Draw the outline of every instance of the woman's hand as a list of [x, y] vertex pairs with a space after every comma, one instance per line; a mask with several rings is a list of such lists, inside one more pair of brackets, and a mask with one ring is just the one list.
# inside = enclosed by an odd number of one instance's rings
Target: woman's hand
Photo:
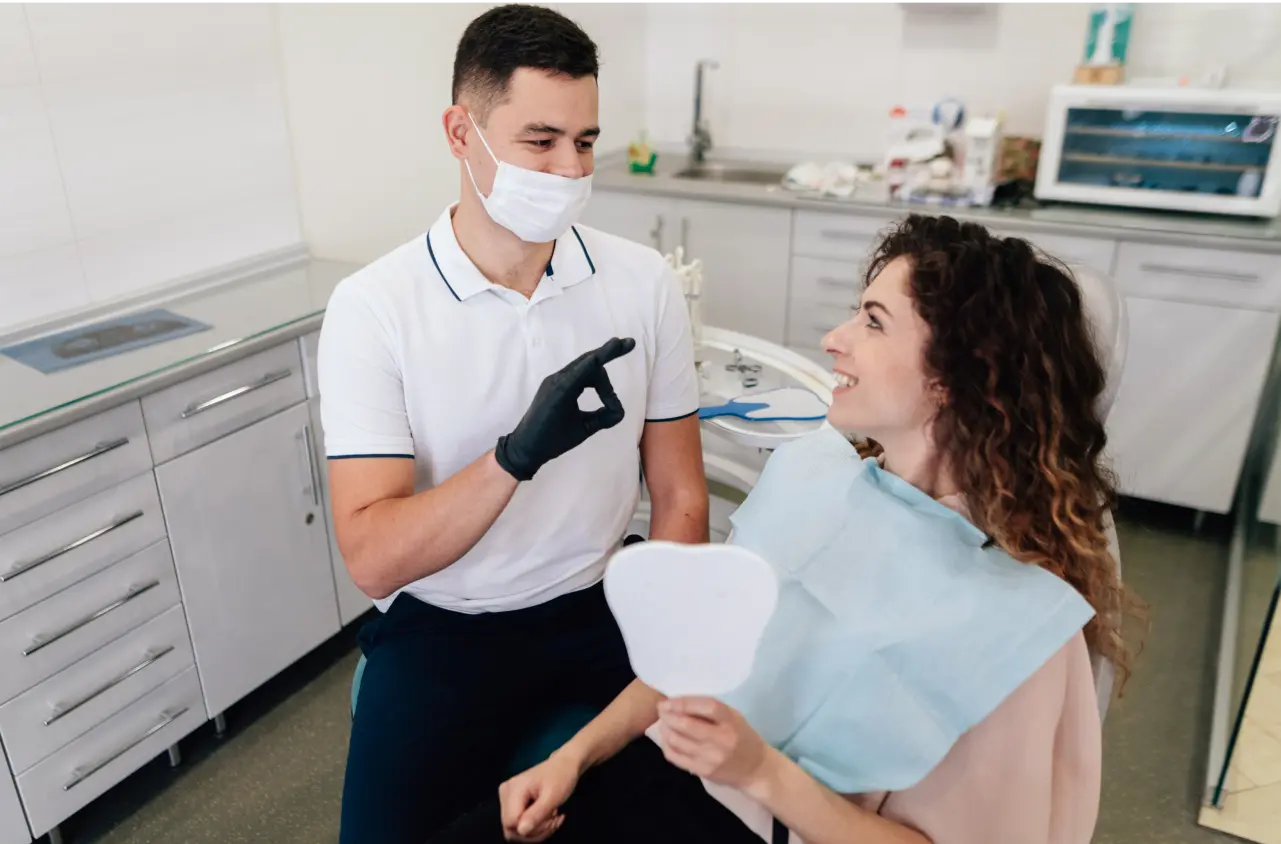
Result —
[[569, 755], [558, 752], [542, 763], [503, 783], [499, 789], [502, 823], [506, 840], [534, 844], [544, 841], [560, 828], [565, 819], [559, 810], [573, 792], [581, 774], [581, 765]]
[[712, 698], [688, 697], [664, 701], [658, 705], [660, 732], [664, 753], [669, 762], [684, 770], [711, 781], [743, 790], [749, 790], [765, 776], [771, 748], [736, 710]]

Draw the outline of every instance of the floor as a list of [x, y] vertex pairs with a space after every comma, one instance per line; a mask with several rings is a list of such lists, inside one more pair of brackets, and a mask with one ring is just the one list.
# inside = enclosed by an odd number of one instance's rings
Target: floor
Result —
[[1224, 785], [1227, 794], [1220, 809], [1207, 807], [1201, 811], [1201, 822], [1208, 826], [1239, 835], [1261, 844], [1281, 844], [1281, 620], [1273, 619], [1260, 657]]
[[[230, 711], [228, 736], [218, 740], [207, 725], [183, 743], [184, 763], [173, 771], [159, 759], [63, 825], [68, 844], [236, 844], [242, 842], [315, 844], [336, 841], [348, 722], [349, 683], [357, 657], [349, 629]], [[1227, 551], [1227, 526], [1214, 520], [1194, 535], [1186, 517], [1134, 518], [1124, 510], [1120, 525], [1126, 580], [1149, 604], [1153, 627], [1126, 696], [1112, 707], [1105, 727], [1104, 788], [1096, 842], [1103, 844], [1217, 844], [1238, 839], [1199, 826], [1196, 820], [1205, 783], [1205, 764]]]

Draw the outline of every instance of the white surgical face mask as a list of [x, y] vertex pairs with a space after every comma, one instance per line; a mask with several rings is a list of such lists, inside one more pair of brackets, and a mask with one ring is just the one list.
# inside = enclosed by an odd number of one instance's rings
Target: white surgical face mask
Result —
[[468, 173], [485, 209], [493, 221], [526, 242], [543, 243], [553, 241], [563, 235], [577, 219], [586, 205], [591, 193], [591, 176], [572, 178], [525, 169], [497, 159], [472, 118], [473, 125], [487, 150], [496, 163], [497, 168], [491, 192], [487, 197], [480, 192], [469, 164], [465, 161]]

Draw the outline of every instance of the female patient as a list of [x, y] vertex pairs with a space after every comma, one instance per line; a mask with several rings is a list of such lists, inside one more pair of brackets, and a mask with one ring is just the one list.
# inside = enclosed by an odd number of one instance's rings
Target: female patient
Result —
[[[1104, 388], [1104, 372], [1091, 340], [1079, 290], [1071, 278], [1020, 240], [995, 238], [981, 226], [913, 215], [887, 236], [876, 251], [855, 316], [824, 339], [839, 379], [828, 418], [834, 427], [866, 437], [850, 447], [972, 521], [1015, 559], [1061, 576], [1093, 606], [1096, 616], [982, 722], [963, 735], [934, 770], [912, 788], [889, 794], [836, 795], [763, 740], [736, 711], [713, 699], [666, 700], [637, 680], [598, 717], [547, 761], [503, 784], [497, 799], [459, 820], [439, 841], [676, 842], [757, 842], [762, 840], [705, 790], [699, 777], [743, 792], [810, 844], [830, 842], [968, 844], [1086, 844], [1094, 831], [1100, 791], [1100, 723], [1088, 649], [1111, 659], [1126, 675], [1129, 653], [1118, 631], [1127, 602], [1105, 535], [1115, 490], [1100, 458], [1106, 436], [1095, 405]], [[661, 746], [638, 738], [653, 725]]]

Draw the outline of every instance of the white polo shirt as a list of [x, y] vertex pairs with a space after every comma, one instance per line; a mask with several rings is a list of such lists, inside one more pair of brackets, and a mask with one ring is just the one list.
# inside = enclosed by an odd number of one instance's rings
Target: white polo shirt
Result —
[[[463, 612], [501, 611], [536, 605], [600, 581], [608, 556], [619, 546], [639, 497], [639, 443], [645, 422], [671, 420], [697, 412], [699, 393], [686, 305], [675, 273], [654, 249], [579, 225], [557, 240], [549, 266], [531, 298], [488, 282], [459, 246], [453, 231], [451, 206], [426, 234], [400, 247], [339, 283], [329, 302], [320, 338], [318, 372], [326, 450], [329, 460], [395, 455], [415, 460], [417, 492], [437, 485], [488, 451], [518, 424], [544, 378], [614, 336], [635, 338], [636, 349], [606, 366], [626, 413], [623, 421], [541, 468], [531, 481], [520, 484], [506, 509], [473, 549], [451, 566], [403, 588], [424, 602]], [[591, 390], [579, 404], [586, 410], [601, 407]], [[375, 603], [385, 612], [396, 594]]]

